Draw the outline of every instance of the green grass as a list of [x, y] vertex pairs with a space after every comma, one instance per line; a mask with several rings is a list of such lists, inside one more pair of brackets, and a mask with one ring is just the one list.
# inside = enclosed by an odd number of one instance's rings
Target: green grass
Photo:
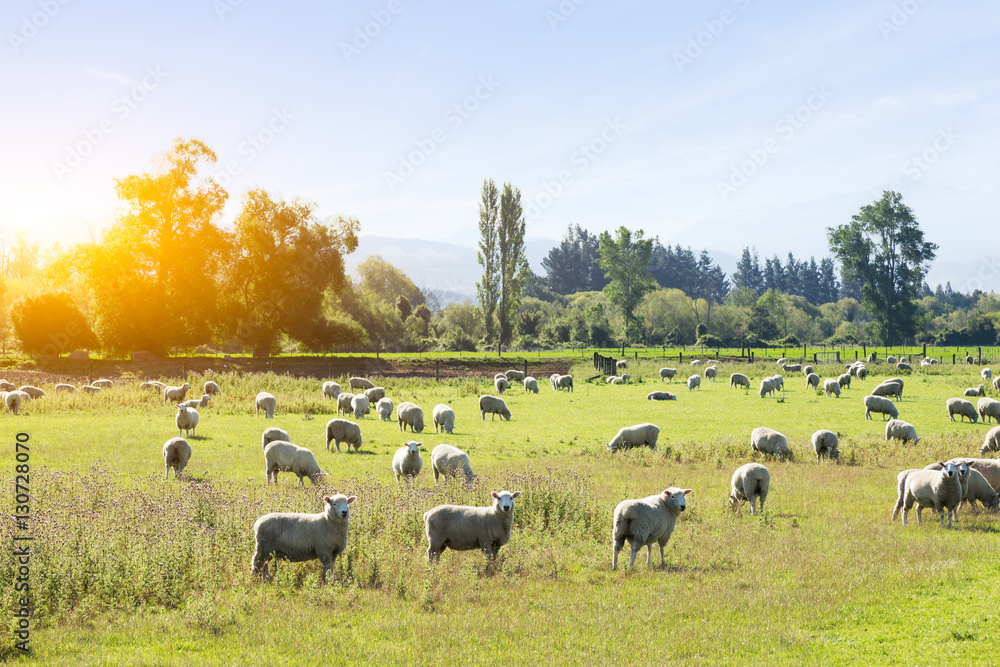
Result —
[[[320, 663], [631, 664], [669, 660], [684, 664], [912, 664], [958, 660], [965, 664], [992, 664], [1000, 626], [995, 611], [1000, 605], [1000, 518], [964, 510], [954, 530], [941, 530], [934, 516], [921, 526], [889, 523], [897, 470], [959, 455], [976, 455], [989, 425], [949, 422], [943, 401], [978, 383], [978, 368], [942, 366], [908, 375], [899, 416], [915, 425], [923, 440], [916, 447], [884, 442], [884, 422], [864, 420], [861, 398], [882, 378], [898, 373], [881, 365], [837, 400], [805, 388], [804, 376], [785, 373], [786, 392], [770, 399], [727, 387], [729, 372], [745, 372], [754, 382], [777, 371], [774, 363], [720, 367], [719, 379], [689, 393], [680, 377], [671, 384], [658, 382], [659, 361], [630, 362], [631, 385], [607, 386], [585, 361], [575, 365], [576, 392], [554, 394], [543, 377], [539, 395], [507, 391], [512, 422], [481, 420], [475, 402], [493, 388], [489, 380], [384, 380], [390, 398], [420, 403], [429, 426], [433, 405], [448, 402], [458, 414], [454, 435], [401, 434], [395, 422], [361, 421], [365, 440], [361, 454], [326, 453], [324, 427], [335, 407], [320, 396], [319, 382], [276, 375], [215, 375], [224, 393], [202, 413], [185, 479], [163, 481], [162, 443], [175, 435], [172, 407], [126, 383], [98, 396], [51, 395], [29, 404], [19, 417], [4, 416], [10, 453], [15, 429], [30, 433], [35, 547], [32, 563], [34, 664], [316, 664]], [[253, 520], [270, 511], [319, 511], [321, 495], [334, 489], [355, 494], [349, 544], [326, 586], [318, 586], [319, 563], [279, 564], [274, 582], [260, 583], [249, 576]], [[477, 552], [447, 552], [433, 568], [426, 561], [421, 513], [442, 502], [481, 504], [498, 488], [519, 489], [513, 537], [492, 569]], [[673, 484], [695, 489], [667, 549], [667, 567], [610, 571], [610, 534], [613, 507], [623, 498], [647, 496]], [[748, 434], [758, 425], [785, 432], [797, 458], [783, 463], [758, 457], [772, 471], [771, 495], [761, 516], [732, 515], [726, 503], [732, 470], [753, 457]], [[313, 451], [330, 476], [320, 487], [298, 487], [294, 476], [281, 475], [279, 486], [265, 487], [260, 431], [273, 424]], [[428, 450], [444, 441], [467, 450], [480, 479], [474, 486], [433, 485]], [[394, 449], [412, 437], [425, 442], [425, 468], [413, 491], [395, 485], [389, 466]], [[605, 445], [619, 427], [647, 420], [662, 427], [657, 449], [607, 455]], [[816, 463], [808, 437], [822, 427], [840, 434], [841, 464]], [[253, 417], [253, 396], [264, 388], [279, 397], [275, 420]], [[13, 608], [13, 562], [0, 565], [6, 608]], [[646, 402], [645, 394], [661, 387], [679, 394], [676, 402]], [[0, 548], [11, 553], [13, 525], [0, 523]], [[842, 367], [820, 367], [822, 376], [838, 374]]]

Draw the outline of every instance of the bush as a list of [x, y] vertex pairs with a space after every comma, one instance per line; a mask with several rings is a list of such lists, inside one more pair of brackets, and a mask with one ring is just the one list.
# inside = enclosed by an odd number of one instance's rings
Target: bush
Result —
[[76, 349], [91, 349], [99, 346], [99, 342], [86, 318], [68, 294], [47, 292], [34, 296], [24, 296], [12, 305], [11, 313], [15, 335], [21, 341], [21, 348], [25, 353], [53, 358]]

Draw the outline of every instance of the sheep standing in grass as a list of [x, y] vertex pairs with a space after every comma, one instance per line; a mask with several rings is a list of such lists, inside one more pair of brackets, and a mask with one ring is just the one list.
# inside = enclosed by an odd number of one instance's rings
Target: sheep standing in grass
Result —
[[838, 398], [841, 396], [841, 388], [837, 379], [829, 378], [824, 381], [824, 390], [827, 397], [833, 395]]
[[1000, 511], [1000, 494], [990, 484], [983, 474], [976, 470], [970, 467], [970, 471], [964, 499], [975, 510], [977, 500], [981, 502], [983, 506], [987, 511], [994, 512]]
[[946, 400], [946, 404], [949, 415], [951, 421], [955, 422], [954, 415], [959, 414], [962, 422], [967, 416], [971, 423], [976, 423], [978, 416], [976, 409], [971, 402], [960, 398], [951, 398]]
[[902, 524], [907, 526], [907, 513], [916, 503], [918, 524], [922, 523], [922, 508], [933, 507], [940, 517], [942, 528], [944, 524], [945, 510], [948, 514], [948, 527], [951, 529], [955, 511], [962, 499], [962, 487], [955, 465], [941, 463], [943, 470], [905, 470], [898, 474], [897, 481], [897, 500], [890, 519], [894, 520], [902, 508]]
[[536, 394], [540, 393], [536, 378], [529, 376], [524, 378], [523, 383], [525, 393], [532, 392]]
[[807, 365], [802, 369], [803, 375], [807, 377], [811, 374], [814, 373], [814, 367], [810, 365]]
[[[169, 400], [175, 403], [184, 401], [186, 396], [187, 391], [191, 389], [191, 385], [186, 382], [179, 387], [171, 386], [166, 386], [163, 391], [163, 402], [165, 403]], [[97, 385], [89, 385], [93, 387]]]
[[565, 390], [570, 392], [574, 391], [573, 376], [571, 375], [559, 375], [556, 381], [556, 386], [557, 390]]
[[325, 398], [337, 399], [341, 392], [341, 387], [338, 382], [327, 381], [322, 384], [322, 391]]
[[995, 426], [987, 433], [983, 444], [980, 448], [980, 452], [984, 454], [988, 452], [1000, 450], [1000, 426]]
[[370, 402], [368, 397], [363, 394], [358, 394], [353, 397], [352, 402], [352, 411], [356, 419], [364, 418], [365, 415], [370, 413]]
[[401, 477], [408, 487], [410, 485], [411, 479], [415, 481], [415, 477], [419, 474], [422, 468], [422, 458], [420, 454], [420, 447], [424, 444], [416, 441], [409, 441], [399, 448], [394, 455], [392, 462], [392, 468], [397, 484]]
[[359, 377], [351, 377], [348, 382], [349, 386], [355, 391], [362, 391], [373, 388], [375, 387], [374, 383], [367, 379]]
[[285, 431], [276, 427], [269, 427], [264, 430], [262, 434], [262, 450], [266, 448], [269, 443], [276, 441], [290, 441], [290, 435]]
[[268, 392], [259, 392], [255, 399], [256, 415], [258, 418], [262, 409], [265, 413], [265, 418], [272, 419], [276, 408], [276, 398]]
[[677, 370], [676, 368], [672, 368], [664, 367], [659, 370], [659, 374], [661, 382], [665, 379], [671, 380], [676, 376]]
[[487, 395], [482, 395], [479, 400], [479, 407], [482, 419], [485, 420], [485, 414], [491, 413], [491, 421], [498, 415], [510, 422], [511, 414], [504, 401], [499, 397]]
[[0, 382], [0, 392], [7, 392], [15, 390], [15, 385], [7, 380], [3, 378]]
[[751, 449], [766, 454], [778, 456], [780, 462], [786, 457], [792, 458], [792, 453], [788, 446], [786, 437], [782, 434], [772, 429], [765, 427], [758, 427], [753, 430], [751, 434]]
[[811, 372], [806, 378], [806, 389], [818, 389], [820, 384], [820, 377], [816, 374]]
[[337, 398], [338, 410], [338, 415], [342, 414], [347, 415], [351, 414], [353, 411], [353, 407], [352, 402], [355, 394], [348, 392], [341, 392]]
[[494, 381], [495, 388], [498, 394], [498, 395], [502, 395], [504, 391], [508, 388], [509, 384], [508, 380], [504, 377], [497, 377]]
[[471, 483], [476, 477], [471, 468], [468, 455], [456, 447], [446, 444], [442, 444], [435, 447], [431, 453], [432, 470], [435, 478], [435, 484], [438, 484], [440, 477], [463, 475], [467, 484]]
[[889, 364], [893, 364], [897, 363], [897, 359], [892, 355], [888, 355], [886, 358], [886, 363]]
[[558, 391], [557, 381], [560, 376], [557, 372], [550, 375], [550, 384], [553, 390], [554, 391]]
[[750, 381], [747, 375], [740, 373], [733, 373], [730, 377], [730, 387], [744, 387], [748, 390], [750, 387]]
[[655, 391], [647, 394], [647, 400], [676, 400], [677, 396], [671, 392], [659, 391]]
[[525, 380], [525, 373], [521, 371], [512, 369], [505, 372], [504, 374], [508, 381], [508, 382], [521, 381]]
[[85, 385], [80, 387], [80, 391], [84, 393], [91, 394], [97, 394], [102, 392], [102, 388], [89, 385]]
[[703, 361], [696, 359], [690, 362], [691, 367], [692, 366], [699, 366], [703, 364]]
[[222, 394], [221, 390], [216, 382], [212, 381], [206, 381], [203, 386], [203, 393], [211, 396], [220, 395]]
[[199, 415], [197, 411], [182, 404], [177, 404], [178, 411], [175, 417], [175, 422], [179, 432], [178, 435], [181, 436], [181, 431], [185, 431], [184, 435], [190, 436], [194, 432], [199, 420]]
[[994, 418], [1000, 424], [1000, 402], [992, 398], [984, 397], [979, 399], [977, 406], [977, 411], [980, 417], [981, 423], [990, 423]]
[[163, 446], [162, 450], [165, 466], [165, 480], [169, 478], [169, 474], [172, 467], [175, 471], [175, 479], [179, 479], [190, 458], [192, 450], [189, 443], [184, 438], [176, 437], [168, 440]]
[[436, 433], [440, 431], [450, 435], [453, 433], [455, 418], [454, 410], [450, 406], [443, 404], [437, 404], [432, 411], [432, 420], [434, 424]]
[[964, 392], [964, 396], [969, 397], [985, 396], [984, 385], [981, 384], [976, 387], [972, 388], [967, 388]]
[[385, 388], [378, 386], [368, 389], [363, 392], [368, 399], [370, 404], [374, 405], [386, 395]]
[[999, 375], [993, 379], [992, 384], [994, 391], [999, 392], [1000, 392], [1000, 375]]
[[706, 380], [714, 382], [717, 376], [718, 369], [714, 366], [710, 366], [705, 368], [705, 376]]
[[16, 416], [18, 415], [23, 401], [22, 395], [19, 392], [13, 391], [2, 393], [4, 403], [7, 408], [8, 413], [12, 413]]
[[402, 402], [397, 409], [397, 418], [400, 431], [405, 431], [408, 425], [410, 428], [411, 432], [421, 433], [424, 427], [424, 418], [422, 408], [411, 402]]
[[739, 467], [734, 473], [731, 480], [731, 492], [729, 497], [733, 512], [737, 512], [741, 502], [749, 502], [751, 515], [757, 514], [756, 501], [760, 499], [760, 511], [763, 511], [769, 488], [770, 478], [767, 468], [761, 464], [752, 462]]
[[914, 445], [918, 444], [919, 440], [914, 426], [905, 421], [893, 418], [886, 423], [885, 436], [886, 441], [893, 439], [902, 441], [904, 445], [911, 441]]
[[871, 390], [871, 395], [878, 396], [883, 396], [894, 397], [898, 400], [900, 400], [902, 396], [902, 385], [899, 383], [887, 380], [882, 382]]
[[253, 573], [269, 579], [269, 562], [272, 558], [299, 562], [317, 559], [321, 561], [323, 568], [320, 580], [324, 582], [336, 559], [346, 548], [349, 525], [349, 506], [357, 497], [336, 494], [331, 496], [324, 496], [325, 510], [316, 514], [296, 513], [273, 513], [262, 516], [253, 524], [256, 547], [251, 563]]
[[784, 390], [783, 383], [783, 378], [780, 374], [770, 377], [773, 382], [776, 390]]
[[71, 384], [61, 383], [55, 385], [54, 389], [56, 392], [73, 393], [78, 393], [79, 391], [76, 386]]
[[759, 394], [761, 398], [765, 398], [769, 394], [773, 394], [776, 389], [775, 384], [772, 378], [763, 378], [760, 383]]
[[379, 400], [376, 404], [375, 409], [381, 421], [390, 421], [394, 407], [393, 401], [387, 397], [386, 397]]
[[622, 359], [624, 360], [620, 360], [616, 361], [616, 370], [622, 370], [626, 368], [628, 364], [627, 360]]
[[645, 423], [621, 428], [606, 446], [610, 454], [620, 449], [628, 450], [634, 447], [645, 446], [655, 450], [658, 437], [660, 431], [659, 427], [651, 423]]
[[781, 368], [784, 372], [788, 373], [795, 372], [801, 372], [802, 368], [801, 364], [782, 364]]
[[347, 444], [347, 453], [351, 453], [352, 445], [357, 452], [363, 443], [363, 440], [360, 425], [347, 419], [337, 418], [329, 420], [326, 426], [326, 445], [327, 451], [330, 451], [330, 443], [334, 442], [337, 452], [340, 452], [340, 443], [343, 442]]
[[965, 359], [966, 359], [967, 366], [968, 365], [973, 365], [975, 360], [974, 359], [971, 355], [967, 355]]
[[483, 551], [487, 561], [494, 561], [500, 548], [510, 540], [515, 499], [521, 495], [519, 491], [513, 492], [503, 491], [490, 493], [494, 500], [492, 506], [482, 507], [451, 505], [440, 505], [423, 514], [428, 545], [427, 553], [429, 561], [437, 561], [444, 550], [448, 548], [458, 551], [479, 549]]
[[695, 388], [700, 388], [701, 384], [701, 375], [693, 375], [688, 378], [687, 383], [687, 387], [689, 391]]
[[818, 462], [824, 458], [835, 460], [839, 458], [839, 453], [838, 446], [839, 442], [836, 434], [828, 430], [819, 430], [813, 433], [811, 439]]
[[140, 383], [139, 388], [141, 390], [152, 390], [155, 392], [162, 394], [166, 388], [166, 384], [156, 381], [148, 381]]
[[668, 542], [676, 525], [677, 518], [686, 508], [686, 496], [693, 490], [670, 487], [659, 494], [640, 499], [625, 499], [616, 506], [613, 517], [613, 530], [612, 569], [616, 570], [619, 553], [627, 540], [631, 543], [630, 568], [634, 566], [634, 562], [639, 551], [644, 545], [647, 549], [646, 566], [651, 564], [652, 547], [654, 543], [659, 545], [661, 557], [661, 567], [665, 566], [664, 548]]
[[879, 413], [883, 414], [883, 421], [887, 415], [892, 419], [898, 418], [898, 410], [895, 405], [890, 399], [879, 396], [870, 395], [863, 398], [863, 402], [865, 409], [865, 418], [871, 420], [871, 413]]
[[309, 449], [297, 446], [287, 441], [275, 441], [268, 444], [264, 449], [266, 473], [266, 484], [273, 480], [277, 486], [279, 472], [291, 472], [299, 477], [299, 485], [304, 487], [304, 478], [308, 477], [316, 486], [325, 474], [319, 466], [313, 454]]
[[983, 368], [980, 373], [981, 377], [986, 381], [990, 380], [992, 376], [992, 372], [990, 368]]
[[901, 361], [896, 364], [897, 369], [901, 371], [905, 371], [910, 372], [912, 371], [912, 367], [910, 364]]
[[32, 399], [39, 399], [45, 397], [46, 393], [41, 389], [37, 387], [29, 385], [24, 385], [19, 388], [18, 391], [28, 394]]
[[92, 382], [91, 385], [99, 387], [102, 389], [109, 389], [113, 387], [113, 381], [109, 379], [100, 379]]

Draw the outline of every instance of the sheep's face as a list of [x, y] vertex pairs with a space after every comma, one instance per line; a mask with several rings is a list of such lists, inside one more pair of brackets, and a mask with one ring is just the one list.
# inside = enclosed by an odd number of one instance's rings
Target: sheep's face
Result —
[[949, 478], [953, 478], [957, 474], [955, 464], [949, 463], [943, 466], [942, 472], [945, 477]]
[[505, 490], [498, 492], [492, 492], [491, 495], [495, 499], [494, 506], [502, 513], [512, 512], [514, 507], [514, 499], [520, 495], [520, 492], [518, 491], [512, 493]]
[[356, 496], [352, 496], [348, 497], [343, 494], [337, 494], [333, 496], [325, 496], [324, 501], [327, 506], [327, 514], [330, 518], [343, 519], [348, 519], [350, 511], [348, 506], [356, 500]]
[[404, 444], [407, 448], [409, 454], [415, 454], [419, 453], [420, 448], [423, 443], [414, 441], [410, 441]]
[[956, 470], [961, 480], [969, 477], [970, 471], [969, 467], [965, 462], [961, 462], [957, 467]]
[[675, 487], [670, 487], [662, 492], [668, 503], [672, 503], [675, 508], [682, 512], [686, 509], [686, 501], [685, 496], [693, 491], [690, 489], [682, 489]]
[[990, 497], [988, 501], [984, 503], [984, 504], [989, 511], [994, 512], [1000, 511], [1000, 507], [997, 506], [1000, 505], [1000, 493], [994, 492]]

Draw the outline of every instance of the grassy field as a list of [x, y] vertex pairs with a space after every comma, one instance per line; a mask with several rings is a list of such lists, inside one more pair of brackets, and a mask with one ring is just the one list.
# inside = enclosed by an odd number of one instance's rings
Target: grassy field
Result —
[[[897, 471], [958, 455], [975, 456], [989, 426], [949, 421], [943, 402], [980, 383], [977, 367], [940, 367], [908, 374], [899, 412], [923, 437], [917, 447], [884, 442], [884, 423], [864, 420], [861, 397], [895, 369], [877, 365], [838, 400], [806, 388], [802, 375], [787, 374], [784, 394], [766, 399], [728, 386], [728, 373], [739, 370], [758, 380], [777, 371], [774, 363], [720, 367], [719, 380], [689, 393], [681, 382], [659, 384], [656, 362], [630, 363], [631, 385], [584, 382], [594, 372], [586, 361], [575, 366], [576, 392], [552, 393], [545, 378], [538, 396], [508, 390], [511, 422], [480, 420], [476, 398], [493, 390], [489, 380], [385, 380], [389, 397], [422, 405], [428, 423], [435, 403], [450, 403], [458, 414], [454, 435], [434, 434], [432, 425], [415, 438], [425, 443], [425, 468], [414, 490], [396, 485], [390, 470], [392, 453], [406, 439], [394, 422], [362, 421], [365, 444], [359, 454], [326, 453], [324, 429], [336, 407], [320, 395], [320, 381], [269, 375], [214, 375], [225, 394], [203, 409], [185, 479], [164, 481], [161, 447], [175, 432], [172, 407], [124, 383], [98, 396], [47, 395], [5, 422], [8, 515], [13, 514], [14, 435], [29, 433], [31, 450], [33, 655], [19, 658], [5, 637], [2, 658], [39, 664], [311, 664], [328, 663], [587, 664], [636, 663], [720, 664], [997, 663], [995, 647], [1000, 639], [1000, 517], [964, 510], [954, 530], [942, 530], [933, 516], [921, 526], [889, 523]], [[274, 581], [261, 584], [249, 575], [253, 520], [270, 511], [320, 511], [322, 495], [334, 489], [355, 494], [349, 544], [326, 586], [318, 585], [319, 563], [279, 564]], [[439, 565], [428, 566], [421, 514], [443, 501], [485, 505], [491, 489], [520, 490], [512, 539], [491, 569], [478, 552], [445, 552]], [[612, 510], [620, 500], [654, 494], [671, 485], [694, 488], [668, 547], [666, 567], [610, 571]], [[312, 449], [329, 476], [318, 489], [282, 474], [278, 487], [265, 487], [260, 432], [271, 425], [287, 429], [294, 442]], [[726, 499], [733, 469], [756, 457], [772, 471], [771, 493], [764, 513], [732, 515]], [[480, 479], [472, 486], [433, 485], [428, 451], [443, 441], [467, 450]], [[609, 455], [605, 445], [620, 426], [649, 421], [661, 426], [659, 447]], [[797, 457], [786, 463], [751, 455], [748, 433], [758, 425], [785, 432]], [[842, 461], [817, 463], [808, 437], [822, 427], [840, 434]], [[278, 396], [275, 420], [253, 417], [253, 396], [263, 389]], [[0, 568], [6, 609], [15, 609], [14, 562], [8, 558]], [[660, 387], [678, 393], [677, 402], [647, 402], [645, 394]], [[4, 552], [12, 554], [14, 526], [7, 520], [0, 531]], [[823, 377], [842, 372], [832, 366], [818, 368]]]

